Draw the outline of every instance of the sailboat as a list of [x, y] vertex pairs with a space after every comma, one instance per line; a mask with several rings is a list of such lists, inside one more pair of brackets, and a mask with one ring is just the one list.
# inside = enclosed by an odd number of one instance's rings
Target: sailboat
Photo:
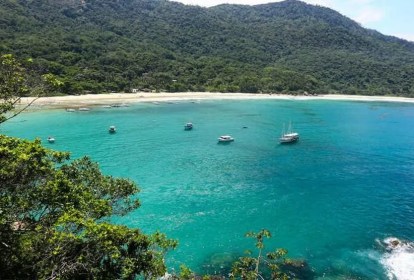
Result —
[[292, 126], [290, 122], [289, 125], [287, 132], [286, 130], [285, 132], [285, 125], [283, 128], [282, 134], [279, 140], [281, 144], [286, 143], [293, 143], [299, 140], [299, 133], [295, 132], [292, 131]]

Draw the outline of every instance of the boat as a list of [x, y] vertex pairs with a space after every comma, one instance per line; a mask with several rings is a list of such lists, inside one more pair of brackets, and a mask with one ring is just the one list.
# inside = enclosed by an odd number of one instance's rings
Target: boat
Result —
[[125, 103], [118, 103], [114, 104], [112, 104], [109, 106], [115, 108], [124, 107], [129, 107], [129, 105]]
[[288, 143], [292, 143], [297, 142], [299, 138], [294, 136], [286, 135], [282, 135], [279, 139], [279, 140], [281, 144]]
[[115, 133], [116, 131], [116, 127], [114, 126], [110, 126], [109, 129], [109, 133]]
[[76, 110], [72, 108], [67, 108], [66, 111], [69, 112], [75, 112]]
[[222, 135], [224, 136], [220, 136], [218, 139], [218, 142], [230, 142], [234, 141], [234, 138], [228, 135]]
[[192, 130], [193, 128], [193, 124], [189, 122], [190, 123], [186, 123], [184, 127], [185, 130]]
[[90, 111], [90, 108], [84, 107], [82, 107], [77, 110], [81, 111]]
[[290, 122], [289, 125], [287, 132], [285, 129], [283, 129], [281, 137], [280, 136], [279, 141], [281, 144], [288, 143], [293, 143], [298, 141], [299, 139], [299, 133], [295, 132], [292, 131], [292, 127]]
[[47, 138], [47, 139], [49, 143], [54, 143], [55, 142], [55, 138], [50, 136]]

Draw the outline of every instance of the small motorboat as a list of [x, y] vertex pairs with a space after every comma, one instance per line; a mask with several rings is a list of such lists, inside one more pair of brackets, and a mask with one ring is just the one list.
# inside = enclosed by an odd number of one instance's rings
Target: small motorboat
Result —
[[109, 129], [109, 133], [115, 133], [116, 131], [116, 127], [114, 126], [110, 126]]
[[220, 136], [218, 139], [218, 142], [224, 143], [226, 142], [230, 142], [234, 141], [234, 138], [228, 135], [222, 135], [224, 136]]
[[47, 138], [47, 139], [49, 143], [54, 143], [55, 142], [55, 138], [50, 136]]
[[184, 130], [192, 130], [193, 128], [193, 124], [191, 123], [186, 123], [184, 127]]

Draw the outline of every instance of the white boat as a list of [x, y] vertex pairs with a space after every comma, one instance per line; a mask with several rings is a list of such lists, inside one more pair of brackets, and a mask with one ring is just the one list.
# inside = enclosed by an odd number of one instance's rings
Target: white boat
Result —
[[121, 107], [129, 107], [129, 105], [125, 103], [118, 103], [114, 104], [111, 104], [110, 107], [118, 108]]
[[84, 107], [82, 107], [77, 110], [81, 111], [90, 111], [90, 108]]
[[49, 143], [54, 143], [55, 142], [55, 138], [54, 138], [50, 136], [49, 136], [47, 140], [48, 140]]
[[192, 130], [193, 128], [193, 124], [191, 123], [186, 123], [184, 127], [185, 130]]
[[110, 126], [109, 129], [109, 133], [115, 133], [116, 131], [116, 127], [114, 126]]
[[75, 112], [76, 110], [71, 108], [67, 108], [66, 111], [69, 112]]
[[219, 142], [230, 142], [234, 141], [234, 138], [228, 135], [222, 135], [224, 136], [220, 136], [218, 139]]
[[287, 132], [285, 129], [283, 129], [281, 137], [279, 139], [280, 143], [293, 143], [298, 141], [299, 139], [299, 133], [295, 132], [292, 131], [292, 127], [290, 122], [289, 125]]

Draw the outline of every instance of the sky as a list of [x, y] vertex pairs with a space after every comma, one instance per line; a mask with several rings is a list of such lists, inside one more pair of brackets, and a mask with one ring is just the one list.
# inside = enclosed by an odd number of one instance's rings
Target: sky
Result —
[[[390, 35], [409, 40], [414, 42], [414, 0], [302, 0], [303, 2], [328, 7], [337, 11], [361, 24], [363, 27], [376, 30], [386, 35]], [[205, 7], [209, 7], [225, 3], [230, 4], [234, 4], [253, 5], [274, 2], [279, 2], [282, 0], [172, 0], [190, 5], [196, 5]]]

